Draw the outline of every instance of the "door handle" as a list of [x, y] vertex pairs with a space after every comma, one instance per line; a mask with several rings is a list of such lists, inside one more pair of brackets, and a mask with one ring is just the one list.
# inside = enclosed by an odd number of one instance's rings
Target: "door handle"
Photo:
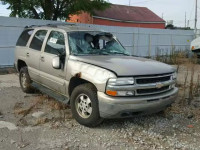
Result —
[[26, 53], [26, 56], [29, 57], [29, 53]]
[[40, 58], [43, 63], [44, 61], [44, 56], [40, 56], [42, 57]]

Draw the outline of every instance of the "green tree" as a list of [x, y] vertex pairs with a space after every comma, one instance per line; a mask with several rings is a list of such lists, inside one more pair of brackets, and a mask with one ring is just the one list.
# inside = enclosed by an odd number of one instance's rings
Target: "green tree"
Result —
[[64, 19], [69, 18], [69, 15], [81, 13], [79, 12], [83, 11], [92, 14], [94, 13], [94, 10], [104, 10], [109, 7], [110, 7], [110, 3], [109, 3], [104, 0], [0, 0], [1, 3], [5, 5], [5, 4], [9, 4], [8, 10], [10, 8], [11, 12], [10, 16], [14, 17], [18, 16], [19, 17], [27, 18], [42, 19], [51, 20]]

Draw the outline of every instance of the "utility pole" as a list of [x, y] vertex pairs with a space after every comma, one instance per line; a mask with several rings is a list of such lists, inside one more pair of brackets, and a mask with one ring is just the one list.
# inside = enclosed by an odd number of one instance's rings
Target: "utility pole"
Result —
[[186, 11], [185, 13], [185, 29], [187, 26], [187, 24], [186, 21], [187, 23], [186, 18], [187, 20], [186, 15]]
[[197, 0], [196, 0], [195, 13], [195, 26], [194, 24], [195, 35], [196, 37], [197, 31], [197, 6], [198, 8], [197, 4]]
[[131, 0], [129, 0], [129, 6], [131, 6]]

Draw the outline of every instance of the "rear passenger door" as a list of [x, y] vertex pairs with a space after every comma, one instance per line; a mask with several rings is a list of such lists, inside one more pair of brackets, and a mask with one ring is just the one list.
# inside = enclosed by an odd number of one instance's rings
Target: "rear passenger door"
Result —
[[29, 49], [26, 53], [27, 60], [29, 73], [30, 77], [35, 81], [40, 81], [39, 78], [39, 72], [40, 66], [39, 66], [41, 51], [43, 44], [44, 41], [47, 33], [49, 31], [45, 30], [37, 30], [32, 38], [31, 43], [30, 41]]
[[[25, 29], [21, 34], [18, 40], [17, 40], [15, 52], [15, 65], [18, 66], [17, 63], [18, 63], [18, 59], [22, 60], [26, 62], [27, 62], [26, 58], [28, 57], [26, 55], [29, 50], [28, 46], [28, 42], [30, 39], [34, 31], [34, 29]], [[20, 71], [19, 69], [18, 71]]]
[[65, 95], [66, 91], [66, 70], [65, 68], [66, 64], [65, 60], [66, 56], [63, 56], [61, 59], [61, 69], [54, 69], [52, 65], [52, 61], [55, 56], [60, 55], [66, 53], [65, 40], [66, 33], [65, 35], [65, 33], [61, 31], [57, 31], [53, 30], [54, 31], [51, 31], [47, 39], [46, 43], [44, 47], [44, 51], [41, 53], [40, 62], [40, 71], [41, 83], [51, 89], [60, 93], [61, 94]]

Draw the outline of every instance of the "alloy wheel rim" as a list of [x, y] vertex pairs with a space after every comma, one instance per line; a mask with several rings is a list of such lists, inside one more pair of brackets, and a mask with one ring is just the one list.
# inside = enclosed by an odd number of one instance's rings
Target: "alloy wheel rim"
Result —
[[81, 116], [83, 118], [89, 118], [91, 116], [92, 110], [92, 104], [90, 98], [85, 94], [80, 94], [75, 101], [76, 111], [78, 112], [79, 116]]
[[27, 84], [26, 81], [27, 81], [25, 73], [22, 73], [21, 76], [21, 83], [23, 88], [26, 88]]

